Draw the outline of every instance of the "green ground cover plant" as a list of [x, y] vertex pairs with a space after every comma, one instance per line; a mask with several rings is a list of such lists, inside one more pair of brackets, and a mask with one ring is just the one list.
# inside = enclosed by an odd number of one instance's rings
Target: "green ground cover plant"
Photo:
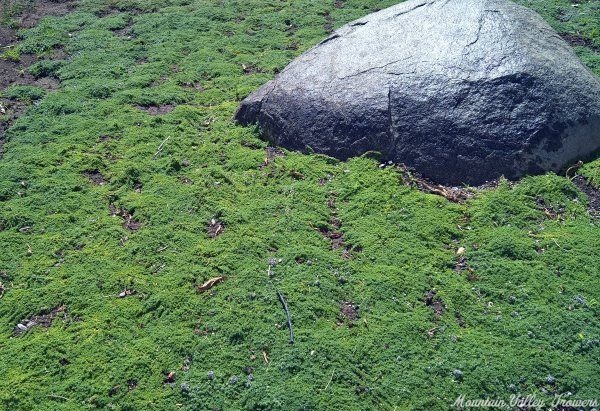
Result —
[[[255, 129], [235, 126], [231, 120], [240, 100], [282, 70], [293, 58], [324, 38], [335, 27], [397, 2], [390, 0], [82, 0], [72, 12], [62, 17], [46, 16], [33, 28], [20, 31], [21, 40], [10, 56], [36, 55], [40, 59], [27, 70], [34, 77], [60, 80], [57, 90], [16, 84], [0, 92], [2, 100], [17, 100], [30, 106], [6, 133], [0, 175], [0, 410], [196, 410], [447, 409], [461, 393], [468, 398], [509, 398], [511, 394], [534, 395], [549, 401], [557, 395], [570, 393], [572, 399], [600, 399], [600, 221], [590, 209], [590, 199], [570, 179], [575, 173], [600, 186], [600, 160], [589, 161], [569, 176], [548, 174], [481, 190], [463, 204], [419, 191], [396, 166], [383, 168], [367, 156], [343, 162], [317, 154], [303, 154], [269, 147]], [[600, 76], [600, 5], [597, 1], [523, 0], [570, 40], [583, 61]], [[296, 343], [290, 344], [286, 320], [276, 289], [285, 295], [292, 317]], [[204, 292], [197, 288], [214, 277], [222, 280]], [[1, 17], [14, 25], [13, 14]]]

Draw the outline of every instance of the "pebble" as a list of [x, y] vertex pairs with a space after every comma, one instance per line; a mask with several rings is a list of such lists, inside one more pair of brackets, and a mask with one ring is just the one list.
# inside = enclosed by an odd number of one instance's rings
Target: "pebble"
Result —
[[28, 329], [28, 327], [20, 323], [18, 325], [17, 323], [17, 328], [21, 330], [22, 331], [27, 331]]
[[210, 380], [214, 380], [215, 376], [213, 371], [209, 371], [207, 374], [208, 379]]
[[464, 374], [463, 373], [460, 369], [454, 369], [452, 373], [454, 377], [454, 378], [458, 379], [462, 379]]

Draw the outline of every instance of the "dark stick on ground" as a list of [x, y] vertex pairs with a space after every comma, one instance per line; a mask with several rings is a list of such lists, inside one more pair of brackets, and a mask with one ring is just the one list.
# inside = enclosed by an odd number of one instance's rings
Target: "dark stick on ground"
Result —
[[290, 332], [290, 344], [294, 344], [295, 341], [291, 318], [287, 304], [285, 299], [283, 295], [280, 291], [276, 289], [277, 294], [280, 301], [282, 305], [286, 315], [288, 327]]

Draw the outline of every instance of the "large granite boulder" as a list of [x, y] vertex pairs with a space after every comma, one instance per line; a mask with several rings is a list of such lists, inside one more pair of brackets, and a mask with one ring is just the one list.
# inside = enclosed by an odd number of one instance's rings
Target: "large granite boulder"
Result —
[[600, 80], [584, 67], [567, 44], [534, 12], [505, 0], [411, 0], [372, 14], [345, 26], [295, 60], [275, 78], [244, 100], [236, 115], [236, 120], [243, 125], [258, 123], [265, 137], [276, 144], [293, 149], [309, 149], [343, 159], [373, 150], [381, 152], [385, 158], [414, 167], [423, 175], [441, 183], [480, 183], [503, 175], [510, 179], [551, 170], [557, 171], [574, 161], [587, 158], [600, 148]]

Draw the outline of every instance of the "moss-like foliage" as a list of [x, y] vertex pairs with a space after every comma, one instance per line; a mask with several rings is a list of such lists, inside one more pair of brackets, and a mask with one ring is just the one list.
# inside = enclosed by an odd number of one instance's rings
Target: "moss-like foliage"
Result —
[[[390, 0], [317, 1], [313, 0], [83, 0], [70, 15], [44, 18], [36, 27], [21, 32], [20, 52], [47, 55], [61, 47], [67, 56], [56, 61], [44, 60], [29, 69], [34, 76], [60, 78], [60, 89], [49, 93], [30, 87], [12, 87], [1, 96], [37, 102], [8, 131], [0, 166], [0, 408], [8, 410], [65, 410], [98, 409], [135, 410], [448, 409], [457, 397], [509, 399], [512, 394], [533, 395], [550, 402], [555, 395], [569, 393], [576, 399], [600, 398], [600, 227], [587, 211], [587, 198], [566, 178], [552, 174], [501, 184], [460, 205], [404, 185], [401, 172], [364, 157], [341, 163], [328, 157], [269, 149], [256, 130], [235, 126], [231, 120], [239, 100], [268, 80], [296, 56], [325, 37], [329, 29], [394, 3]], [[522, 1], [540, 12], [558, 31], [583, 36], [576, 52], [599, 75], [600, 9], [595, 1]], [[295, 344], [290, 344], [286, 320], [276, 289], [285, 296], [293, 321]], [[598, 184], [600, 163], [595, 160], [581, 170]], [[224, 279], [201, 293], [197, 286], [217, 276]]]

